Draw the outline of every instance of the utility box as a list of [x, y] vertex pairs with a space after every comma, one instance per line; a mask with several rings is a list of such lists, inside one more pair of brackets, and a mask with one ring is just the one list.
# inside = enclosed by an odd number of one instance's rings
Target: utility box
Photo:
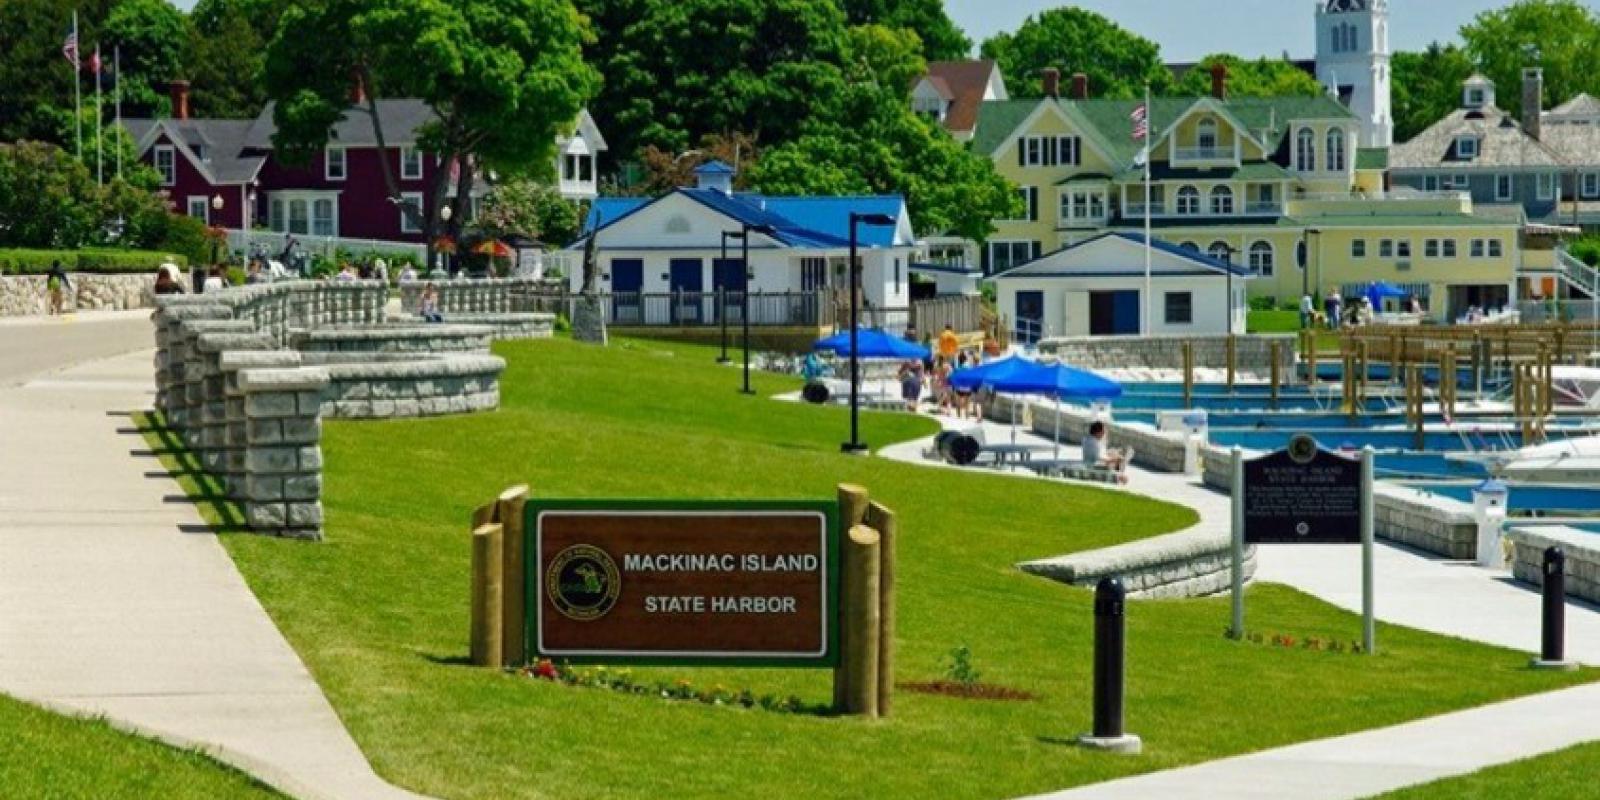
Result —
[[1490, 479], [1473, 488], [1474, 517], [1477, 524], [1477, 563], [1481, 566], [1492, 569], [1504, 569], [1503, 527], [1508, 511], [1509, 487], [1500, 480]]

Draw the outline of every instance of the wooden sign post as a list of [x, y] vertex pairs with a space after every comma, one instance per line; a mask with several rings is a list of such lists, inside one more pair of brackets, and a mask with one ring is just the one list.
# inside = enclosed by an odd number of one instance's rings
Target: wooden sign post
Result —
[[1248, 461], [1237, 446], [1232, 451], [1233, 539], [1232, 558], [1232, 622], [1230, 631], [1234, 638], [1244, 637], [1243, 563], [1246, 545], [1281, 544], [1360, 544], [1362, 549], [1363, 647], [1367, 654], [1375, 652], [1375, 626], [1373, 566], [1373, 448], [1367, 446], [1356, 460], [1321, 449], [1311, 435], [1296, 434], [1286, 448]]

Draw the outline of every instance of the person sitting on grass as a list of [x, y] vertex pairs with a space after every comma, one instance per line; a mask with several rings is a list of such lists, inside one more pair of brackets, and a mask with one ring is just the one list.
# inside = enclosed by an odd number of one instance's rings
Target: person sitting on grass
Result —
[[443, 317], [439, 309], [439, 294], [435, 283], [429, 282], [425, 286], [421, 295], [418, 313], [426, 323], [443, 323]]
[[1116, 474], [1119, 483], [1127, 483], [1126, 469], [1133, 456], [1132, 451], [1119, 448], [1106, 448], [1107, 432], [1105, 422], [1097, 420], [1091, 423], [1087, 436], [1083, 441], [1083, 462], [1088, 468], [1110, 470]]

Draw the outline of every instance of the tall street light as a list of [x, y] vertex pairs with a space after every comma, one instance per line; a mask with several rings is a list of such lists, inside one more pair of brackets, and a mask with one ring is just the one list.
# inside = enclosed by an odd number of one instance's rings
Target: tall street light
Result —
[[776, 236], [776, 229], [770, 225], [743, 223], [740, 235], [742, 250], [741, 268], [745, 277], [742, 290], [743, 366], [743, 384], [742, 393], [747, 394], [755, 394], [750, 384], [750, 346], [749, 329], [750, 323], [749, 300], [750, 291], [749, 282], [753, 276], [749, 264], [749, 242], [751, 233], [758, 233], [769, 236]]
[[865, 454], [869, 448], [859, 440], [859, 402], [860, 376], [858, 351], [859, 325], [860, 264], [858, 258], [858, 225], [863, 224], [881, 226], [894, 226], [897, 222], [892, 216], [879, 213], [863, 213], [851, 212], [849, 216], [849, 263], [851, 314], [850, 325], [850, 352], [851, 388], [850, 396], [851, 416], [851, 435], [849, 441], [841, 445], [841, 451], [850, 454]]
[[1226, 333], [1231, 336], [1235, 333], [1235, 313], [1233, 283], [1233, 272], [1234, 256], [1241, 253], [1226, 242], [1219, 242], [1224, 252], [1224, 260], [1228, 267], [1226, 271], [1227, 292], [1226, 307], [1227, 312]]
[[728, 308], [727, 298], [729, 270], [728, 265], [728, 242], [730, 238], [742, 238], [743, 232], [722, 231], [721, 236], [721, 255], [716, 272], [720, 272], [720, 285], [717, 295], [717, 311], [721, 332], [721, 350], [716, 362], [725, 365], [731, 362], [728, 356], [729, 333], [726, 316]]
[[[219, 216], [224, 207], [225, 200], [219, 192], [211, 198], [210, 204], [215, 216]], [[213, 264], [220, 264], [220, 251], [221, 239], [213, 239]], [[220, 224], [214, 227], [221, 228]]]

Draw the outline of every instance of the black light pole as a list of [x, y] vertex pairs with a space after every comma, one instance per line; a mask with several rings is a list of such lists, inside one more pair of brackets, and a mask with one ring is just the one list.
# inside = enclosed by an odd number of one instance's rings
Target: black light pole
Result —
[[859, 400], [860, 378], [858, 351], [859, 327], [860, 266], [858, 258], [858, 224], [885, 226], [895, 226], [895, 219], [885, 214], [861, 213], [851, 212], [849, 219], [849, 269], [851, 312], [850, 318], [851, 424], [851, 440], [841, 445], [841, 451], [850, 454], [865, 454], [869, 448], [859, 440]]
[[743, 235], [723, 230], [721, 234], [721, 259], [718, 266], [722, 273], [722, 285], [718, 292], [718, 306], [717, 310], [721, 331], [721, 351], [716, 363], [724, 365], [730, 363], [728, 352], [729, 335], [726, 317], [727, 307], [726, 296], [728, 288], [727, 283], [728, 239], [734, 237]]
[[742, 245], [741, 268], [744, 272], [744, 281], [742, 296], [743, 356], [743, 394], [755, 394], [750, 384], [750, 347], [749, 328], [750, 324], [749, 303], [750, 288], [748, 284], [752, 276], [749, 264], [749, 239], [752, 232], [771, 236], [777, 233], [771, 225], [743, 223], [740, 237]]
[[1236, 250], [1230, 245], [1224, 242], [1222, 246], [1225, 254], [1225, 261], [1228, 268], [1226, 272], [1227, 278], [1227, 299], [1226, 303], [1227, 315], [1227, 334], [1231, 336], [1235, 333], [1234, 328], [1234, 295], [1232, 290], [1233, 278], [1233, 260], [1235, 255], [1240, 252]]

